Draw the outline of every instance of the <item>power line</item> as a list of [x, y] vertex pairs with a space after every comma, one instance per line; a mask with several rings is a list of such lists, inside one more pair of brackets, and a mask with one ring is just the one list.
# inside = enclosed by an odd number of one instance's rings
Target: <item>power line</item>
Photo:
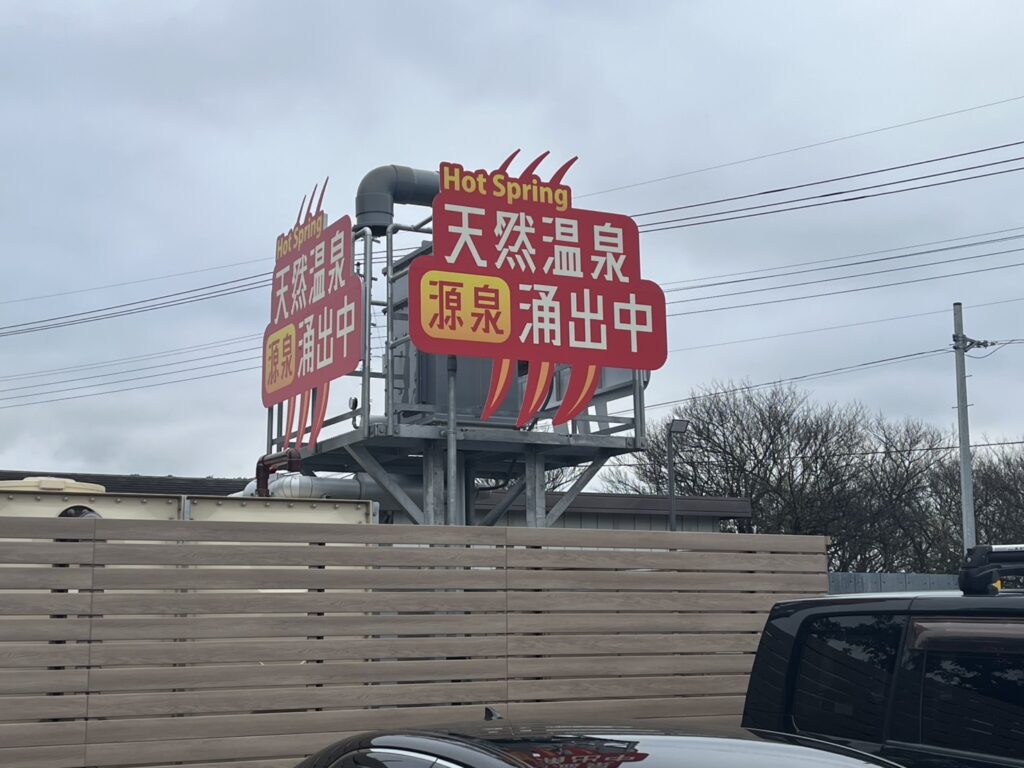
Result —
[[775, 286], [768, 286], [718, 294], [680, 299], [670, 300], [666, 304], [673, 304], [686, 303], [758, 293], [828, 283], [838, 281], [918, 269], [986, 258], [1024, 251], [1024, 247], [1000, 251], [964, 256], [912, 265], [907, 265], [863, 272], [847, 275], [841, 275]]
[[[213, 368], [261, 359], [260, 357], [243, 360], [230, 360], [185, 368], [179, 370], [132, 377], [106, 382], [106, 385], [119, 384], [152, 379], [165, 376]], [[93, 383], [40, 392], [17, 395], [9, 395], [0, 397], [0, 401], [15, 400], [94, 388], [103, 385]]]
[[[699, 350], [752, 342], [770, 340], [795, 336], [864, 326], [908, 319], [949, 314], [949, 309], [941, 309], [932, 311], [903, 315], [809, 329], [803, 329], [789, 332], [710, 343], [670, 349], [669, 353]], [[973, 309], [1024, 301], [1023, 297], [965, 306]]]
[[262, 273], [245, 277], [171, 293], [125, 303], [117, 304], [86, 311], [56, 316], [22, 323], [0, 326], [0, 331], [4, 331], [22, 327], [55, 321], [86, 316], [92, 314], [141, 305], [146, 303], [194, 294], [201, 291], [235, 285], [258, 279], [266, 279]]
[[[125, 375], [126, 374], [171, 367], [207, 360], [220, 358], [258, 351], [262, 351], [262, 347], [250, 347], [243, 349], [223, 352], [187, 359], [98, 374], [25, 385], [0, 389], [0, 393], [28, 390], [37, 390], [41, 387], [48, 387], [83, 381], [87, 381]], [[160, 375], [171, 375], [194, 369], [168, 371]], [[101, 382], [89, 386], [102, 386], [113, 383], [122, 383], [119, 381], [113, 382]], [[224, 364], [242, 362], [238, 360], [232, 360], [219, 363]], [[52, 394], [49, 392], [36, 392], [36, 394]], [[260, 357], [246, 359], [246, 361], [253, 359], [262, 359]]]
[[[1024, 156], [1017, 156], [1011, 158], [977, 165], [954, 169], [865, 186], [835, 191], [774, 202], [725, 210], [685, 217], [649, 222], [642, 225], [652, 227], [661, 225], [720, 216], [733, 213], [770, 208], [785, 205], [872, 190], [884, 187], [959, 173], [991, 167], [1017, 161], [1024, 160]], [[965, 180], [979, 177], [967, 177], [953, 181]]]
[[271, 259], [261, 258], [218, 265], [186, 271], [167, 274], [108, 284], [46, 294], [10, 299], [0, 300], [1, 305], [29, 302], [43, 299], [63, 297], [114, 288], [134, 285], [231, 268], [232, 267], [264, 262]]
[[85, 324], [108, 319], [133, 315], [167, 308], [183, 306], [194, 303], [248, 292], [268, 287], [272, 284], [268, 282], [212, 292], [188, 298], [172, 300], [156, 304], [87, 317], [24, 328], [18, 328], [8, 331], [0, 330], [0, 338], [48, 330]]
[[[742, 386], [730, 389], [697, 395], [645, 405], [645, 409], [649, 410], [722, 395], [739, 393], [782, 384], [825, 378], [846, 373], [906, 362], [911, 360], [948, 354], [952, 351], [945, 347], [933, 349], [849, 365], [756, 384]], [[610, 415], [618, 415], [628, 413], [628, 409], [610, 413]]]
[[213, 373], [173, 380], [106, 391], [82, 394], [17, 404], [0, 405], [0, 410], [28, 407], [30, 406], [75, 400], [99, 396], [147, 389], [179, 383], [184, 383], [224, 376], [242, 372], [260, 370], [262, 366], [252, 366], [250, 367]]
[[[765, 196], [817, 186], [826, 185], [842, 181], [901, 170], [1004, 149], [1024, 145], [1024, 140], [918, 161], [824, 179], [707, 201], [670, 207], [641, 213], [631, 214], [633, 218], [714, 205]], [[867, 189], [942, 175], [960, 172], [1018, 160], [1023, 158], [1012, 158], [992, 163], [945, 171], [935, 174], [890, 182], [860, 189]], [[847, 190], [843, 192], [835, 192], [830, 194], [845, 194], [853, 190]], [[666, 222], [651, 222], [653, 224]]]
[[580, 199], [639, 187], [752, 162], [819, 147], [932, 121], [1018, 101], [1024, 100], [1024, 95], [1009, 98], [933, 115], [811, 143], [682, 172], [575, 196]]
[[[641, 230], [642, 233], [650, 233], [739, 220], [793, 211], [851, 202], [941, 186], [1022, 171], [1024, 167], [1019, 167], [959, 178], [908, 187], [901, 189], [878, 192], [834, 200], [827, 200], [801, 205], [743, 214], [699, 221], [688, 221], [684, 223], [650, 229]], [[747, 209], [761, 208], [765, 206], [754, 206]]]
[[668, 313], [668, 317], [699, 314], [736, 309], [740, 309], [778, 304], [837, 295], [842, 295], [890, 287], [913, 284], [961, 276], [985, 273], [1024, 266], [1024, 262], [946, 274], [893, 282], [869, 286], [865, 286], [793, 297], [789, 297], [735, 305], [731, 305], [678, 312]]
[[691, 278], [661, 283], [663, 287], [748, 275], [754, 275], [810, 265], [825, 264], [840, 261], [847, 261], [852, 259], [930, 246], [999, 234], [1024, 230], [1024, 227], [1013, 227], [951, 238], [912, 244], [903, 246], [857, 253], [844, 256], [798, 262], [788, 264], [707, 276], [698, 278]]
[[243, 336], [236, 337], [162, 351], [104, 361], [20, 373], [0, 376], [0, 381], [20, 380], [56, 374], [60, 374], [113, 366], [121, 364], [184, 354], [196, 351], [230, 345], [261, 338], [263, 334], [250, 334]]
[[[687, 291], [773, 279], [803, 274], [842, 269], [869, 264], [882, 263], [925, 255], [969, 248], [1003, 242], [1024, 239], [1024, 235], [1014, 235], [1005, 237], [931, 249], [885, 257], [881, 257], [843, 264], [836, 264], [773, 274], [707, 283], [700, 285], [665, 288], [664, 293], [671, 293]], [[913, 268], [929, 266], [942, 261], [919, 265]]]

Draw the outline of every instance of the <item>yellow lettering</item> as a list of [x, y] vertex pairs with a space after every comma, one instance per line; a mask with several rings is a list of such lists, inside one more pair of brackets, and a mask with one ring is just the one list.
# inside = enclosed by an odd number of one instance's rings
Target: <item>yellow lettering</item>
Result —
[[462, 166], [445, 163], [442, 166], [442, 189], [449, 190], [458, 190], [461, 186]]
[[556, 209], [560, 212], [564, 212], [568, 209], [570, 204], [569, 191], [567, 187], [559, 187], [554, 190], [554, 201]]
[[492, 194], [496, 198], [503, 198], [506, 192], [506, 176], [502, 173], [496, 172], [491, 175], [491, 180], [494, 184]]

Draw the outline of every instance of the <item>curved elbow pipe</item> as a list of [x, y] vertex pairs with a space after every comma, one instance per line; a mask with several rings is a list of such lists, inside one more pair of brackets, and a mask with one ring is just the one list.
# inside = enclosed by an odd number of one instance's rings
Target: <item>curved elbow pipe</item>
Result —
[[355, 200], [356, 223], [355, 228], [369, 227], [375, 236], [382, 235], [394, 221], [394, 204], [406, 204], [430, 206], [440, 187], [439, 174], [435, 171], [420, 170], [398, 165], [387, 165], [376, 168], [365, 175], [358, 187]]

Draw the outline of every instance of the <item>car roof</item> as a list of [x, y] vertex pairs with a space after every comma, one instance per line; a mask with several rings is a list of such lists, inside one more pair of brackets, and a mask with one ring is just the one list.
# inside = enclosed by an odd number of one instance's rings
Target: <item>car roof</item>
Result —
[[311, 758], [302, 768], [326, 768], [347, 752], [369, 749], [399, 750], [426, 754], [455, 764], [495, 768], [508, 765], [518, 768], [629, 768], [636, 763], [638, 768], [676, 768], [683, 763], [689, 768], [786, 768], [803, 766], [825, 768], [861, 768], [896, 765], [841, 746], [798, 736], [737, 728], [709, 728], [649, 729], [640, 724], [621, 726], [567, 726], [512, 724], [501, 722], [422, 731], [393, 731], [364, 734], [332, 746], [330, 761], [318, 762]]

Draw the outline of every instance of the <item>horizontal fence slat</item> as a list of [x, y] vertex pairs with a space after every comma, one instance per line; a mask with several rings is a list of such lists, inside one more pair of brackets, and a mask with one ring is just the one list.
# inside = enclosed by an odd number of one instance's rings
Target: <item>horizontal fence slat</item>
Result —
[[[244, 593], [222, 594], [199, 593], [177, 594], [159, 593], [137, 594], [96, 593], [92, 610], [96, 615], [153, 614], [330, 613], [381, 612], [476, 611], [488, 612], [505, 611], [505, 593], [449, 592], [398, 593], [379, 592], [367, 593], [315, 593]], [[0, 597], [0, 609], [4, 601]]]
[[89, 711], [91, 717], [115, 717], [183, 714], [188, 715], [263, 711], [302, 710], [318, 708], [358, 708], [380, 706], [469, 703], [474, 702], [492, 702], [505, 699], [507, 688], [504, 680], [481, 682], [452, 682], [428, 684], [337, 686], [290, 688], [258, 688], [252, 689], [148, 693], [144, 694], [95, 694], [90, 696]]
[[401, 635], [433, 636], [442, 635], [505, 634], [506, 619], [504, 614], [475, 614], [469, 615], [311, 617], [234, 617], [229, 621], [216, 617], [182, 618], [96, 618], [92, 625], [93, 640], [175, 639], [277, 637]]
[[626, 679], [612, 677], [558, 680], [517, 680], [509, 682], [508, 697], [510, 701], [605, 699], [619, 698], [630, 699], [651, 696], [746, 695], [747, 675], [692, 675], [679, 676], [637, 677]]
[[18, 669], [16, 670], [0, 670], [0, 692], [11, 694], [52, 693], [65, 693], [84, 692], [88, 690], [88, 669], [62, 670], [46, 670]]
[[768, 573], [725, 575], [720, 573], [655, 571], [557, 570], [509, 570], [507, 587], [511, 590], [566, 590], [575, 589], [591, 591], [610, 590], [651, 591], [681, 591], [794, 592], [806, 594], [829, 591], [826, 573]]
[[90, 636], [90, 620], [86, 618], [64, 618], [32, 619], [6, 616], [0, 618], [0, 641], [33, 641], [52, 640], [57, 641], [88, 640]]
[[510, 655], [552, 655], [571, 655], [661, 653], [749, 653], [755, 651], [759, 637], [756, 633], [742, 634], [708, 634], [562, 635], [535, 635], [509, 636], [508, 641]]
[[12, 768], [80, 768], [85, 765], [85, 748], [84, 743], [77, 745], [15, 748], [0, 748], [0, 765]]
[[631, 719], [701, 716], [739, 716], [742, 712], [744, 696], [697, 696], [685, 697], [639, 699], [620, 699], [585, 701], [575, 701], [568, 705], [564, 702], [547, 702], [513, 703], [506, 707], [510, 719], [541, 722], [562, 720], [569, 706], [575, 722], [620, 721], [623, 712], [628, 712]]
[[252, 759], [302, 756], [315, 752], [353, 733], [331, 730], [323, 733], [224, 738], [177, 739], [172, 741], [126, 741], [118, 743], [90, 743], [86, 749], [87, 765], [108, 768], [163, 762], [229, 760], [225, 765], [235, 768], [234, 761]]
[[174, 589], [290, 589], [440, 589], [505, 590], [505, 571], [490, 569], [404, 569], [370, 570], [351, 568], [312, 569], [303, 567], [287, 568], [143, 568], [126, 567], [97, 569], [94, 588], [111, 590]]
[[543, 613], [509, 614], [508, 623], [509, 633], [622, 633], [711, 632], [758, 632], [762, 630], [767, 617], [766, 613], [707, 614], [701, 613]]
[[477, 705], [466, 705], [372, 710], [334, 710], [273, 714], [197, 716], [184, 718], [136, 718], [121, 720], [101, 720], [90, 723], [90, 739], [92, 743], [134, 741], [178, 740], [196, 738], [312, 733], [323, 732], [331, 728], [348, 731], [377, 727], [403, 727], [450, 722], [454, 719], [469, 719], [471, 712], [476, 712], [478, 720], [480, 710]]
[[86, 714], [86, 695], [45, 696], [12, 696], [0, 695], [0, 721], [7, 721], [84, 718]]
[[634, 569], [643, 568], [682, 571], [720, 572], [733, 579], [744, 572], [825, 573], [826, 563], [824, 554], [738, 553], [728, 552], [587, 550], [549, 548], [545, 549], [511, 549], [507, 551], [509, 568], [586, 569]]
[[95, 668], [90, 673], [90, 687], [93, 692], [257, 687], [343, 683], [415, 682], [430, 681], [504, 679], [507, 665], [503, 659], [417, 661], [346, 662], [311, 664], [238, 665], [146, 668]]
[[651, 612], [664, 611], [725, 612], [768, 611], [779, 599], [787, 599], [795, 596], [751, 593], [651, 593], [607, 592], [548, 592], [508, 592], [508, 607], [510, 611], [603, 611]]
[[[27, 564], [91, 564], [94, 544], [90, 541], [82, 542], [18, 542], [0, 541], [0, 564], [22, 565]], [[11, 536], [5, 529], [0, 538]]]
[[34, 643], [0, 643], [0, 668], [86, 666], [89, 662], [89, 645], [77, 643], [66, 644]]
[[821, 536], [800, 536], [757, 534], [730, 534], [654, 531], [541, 528], [507, 528], [507, 542], [509, 546], [554, 547], [582, 547], [667, 549], [712, 552], [741, 552], [820, 553], [825, 550], [825, 538]]
[[176, 544], [96, 543], [95, 548], [95, 563], [99, 565], [180, 565], [327, 566], [374, 567], [466, 567], [473, 566], [504, 567], [505, 551], [501, 549], [464, 547], [374, 546], [352, 545], [327, 546], [223, 544]]
[[0, 724], [0, 748], [15, 747], [54, 746], [84, 744], [86, 731], [86, 722], [82, 720], [73, 721], [42, 723], [6, 723]]
[[22, 517], [0, 516], [0, 539], [86, 539], [91, 542], [94, 537], [96, 518]]
[[93, 570], [87, 567], [26, 567], [8, 566], [0, 568], [0, 589], [91, 589]]
[[284, 542], [309, 543], [397, 544], [476, 545], [505, 546], [505, 528], [407, 525], [375, 525], [326, 523], [173, 521], [119, 520], [103, 519], [96, 521], [96, 537], [101, 540], [191, 541]]
[[383, 639], [368, 640], [347, 638], [342, 639], [254, 641], [250, 640], [212, 641], [98, 642], [91, 645], [91, 663], [96, 666], [183, 664], [368, 659], [386, 658], [475, 657], [504, 656], [506, 648], [504, 636], [485, 637], [462, 637]]
[[735, 674], [747, 675], [753, 663], [753, 654], [726, 654], [710, 653], [705, 655], [692, 654], [688, 655], [583, 656], [579, 657], [511, 657], [508, 662], [510, 679], [521, 678], [552, 678], [593, 677], [609, 674], [609, 670], [624, 678], [620, 682], [626, 688], [629, 684], [628, 676], [668, 675]]
[[40, 615], [51, 614], [68, 615], [89, 614], [92, 597], [91, 593], [48, 593], [28, 594], [0, 593], [0, 617], [7, 615]]

